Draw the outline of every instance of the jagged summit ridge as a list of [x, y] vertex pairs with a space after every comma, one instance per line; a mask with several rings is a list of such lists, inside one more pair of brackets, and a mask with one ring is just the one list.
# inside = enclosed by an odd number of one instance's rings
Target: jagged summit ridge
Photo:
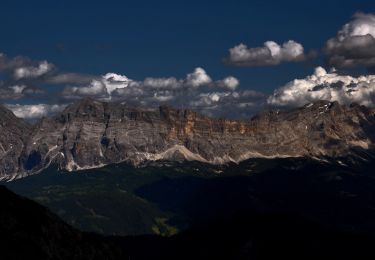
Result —
[[126, 161], [136, 165], [144, 161], [153, 160], [194, 160], [216, 164], [220, 164], [232, 161], [237, 162], [255, 157], [273, 158], [278, 157], [298, 157], [302, 156], [317, 157], [338, 157], [347, 155], [356, 149], [372, 150], [374, 145], [375, 121], [374, 110], [360, 105], [343, 106], [336, 102], [321, 101], [309, 104], [297, 109], [286, 111], [269, 111], [261, 113], [249, 120], [213, 119], [190, 110], [176, 109], [166, 106], [162, 106], [156, 109], [132, 108], [122, 104], [101, 102], [91, 99], [84, 99], [69, 106], [61, 113], [53, 117], [43, 119], [32, 128], [20, 119], [10, 121], [19, 122], [14, 125], [7, 125], [6, 117], [0, 119], [0, 125], [5, 125], [5, 130], [0, 133], [0, 140], [7, 140], [3, 133], [11, 131], [18, 134], [17, 152], [7, 156], [0, 152], [0, 175], [4, 178], [20, 177], [37, 172], [56, 162], [61, 169], [76, 170], [100, 167], [104, 165]]

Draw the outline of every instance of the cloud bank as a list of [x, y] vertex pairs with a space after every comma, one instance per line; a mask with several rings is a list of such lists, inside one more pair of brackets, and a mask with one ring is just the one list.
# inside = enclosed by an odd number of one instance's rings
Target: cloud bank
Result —
[[240, 83], [236, 77], [229, 76], [219, 80], [213, 80], [203, 68], [199, 67], [193, 70], [193, 72], [187, 74], [185, 78], [179, 79], [172, 77], [164, 77], [160, 78], [148, 77], [141, 81], [133, 80], [123, 75], [112, 73], [108, 73], [104, 75], [99, 79], [95, 79], [87, 85], [75, 86], [69, 86], [64, 89], [62, 95], [67, 101], [89, 96], [104, 101], [114, 101], [124, 103], [132, 106], [155, 107], [161, 104], [167, 104], [179, 108], [191, 108], [211, 116], [249, 117], [259, 105], [265, 102], [266, 95], [255, 91], [236, 91]]
[[[76, 100], [85, 97], [91, 97], [99, 100], [125, 103], [131, 106], [156, 107], [162, 104], [166, 104], [179, 108], [190, 108], [208, 115], [218, 117], [226, 117], [247, 118], [255, 112], [266, 101], [266, 95], [255, 91], [239, 90], [240, 81], [233, 76], [228, 76], [221, 79], [213, 79], [202, 67], [197, 67], [183, 78], [169, 77], [147, 77], [142, 80], [131, 79], [122, 74], [110, 72], [100, 76], [61, 72], [55, 65], [46, 61], [34, 61], [26, 57], [9, 58], [4, 54], [0, 54], [0, 72], [5, 77], [4, 81], [0, 81], [0, 100], [10, 101], [15, 100], [19, 101], [18, 105], [11, 104], [7, 105], [17, 116], [28, 119], [33, 119], [55, 113]], [[38, 105], [29, 105], [30, 100]], [[51, 89], [53, 89], [53, 100], [50, 94]], [[47, 105], [54, 101], [56, 105]]]
[[337, 101], [342, 104], [349, 104], [354, 102], [368, 106], [373, 106], [375, 99], [375, 75], [370, 75], [357, 77], [353, 77], [348, 75], [340, 75], [333, 71], [329, 73], [322, 67], [316, 67], [314, 74], [313, 74], [303, 79], [296, 79], [288, 83], [284, 86], [274, 91], [274, 93], [267, 99], [267, 103], [271, 105], [284, 106], [301, 106], [307, 103], [320, 100]]
[[239, 80], [232, 76], [229, 76], [221, 80], [213, 81], [203, 68], [198, 67], [192, 72], [187, 74], [185, 79], [176, 79], [175, 77], [163, 78], [158, 78], [148, 77], [141, 81], [132, 80], [124, 75], [113, 73], [108, 73], [97, 79], [93, 79], [88, 85], [74, 86], [75, 87], [70, 86], [66, 87], [63, 92], [63, 96], [68, 99], [75, 99], [87, 96], [91, 96], [100, 99], [106, 99], [111, 100], [113, 96], [119, 97], [122, 89], [126, 88], [133, 89], [138, 88], [134, 92], [146, 91], [150, 91], [157, 94], [157, 91], [173, 91], [190, 89], [191, 90], [196, 90], [202, 87], [209, 87], [213, 89], [217, 87], [227, 90], [235, 90], [239, 84]]
[[269, 41], [265, 42], [263, 47], [249, 48], [244, 44], [242, 43], [230, 49], [229, 50], [229, 55], [225, 58], [225, 62], [230, 65], [239, 66], [247, 66], [251, 67], [260, 66], [271, 66], [286, 62], [297, 62], [305, 60], [304, 47], [300, 43], [290, 40], [280, 45], [273, 41]]

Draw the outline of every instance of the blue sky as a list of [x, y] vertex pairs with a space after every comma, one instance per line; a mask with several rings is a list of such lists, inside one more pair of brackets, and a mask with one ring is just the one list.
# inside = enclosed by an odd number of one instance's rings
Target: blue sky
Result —
[[281, 42], [292, 39], [302, 43], [306, 49], [321, 48], [327, 39], [335, 35], [336, 31], [357, 11], [370, 12], [375, 11], [375, 6], [372, 1], [306, 1], [238, 1], [71, 1], [2, 1], [0, 12], [0, 29], [3, 36], [0, 42], [0, 50], [10, 56], [23, 55], [40, 60], [46, 59], [66, 71], [75, 71], [87, 73], [101, 74], [111, 71], [124, 74], [132, 78], [143, 78], [149, 76], [171, 76], [182, 77], [189, 71], [198, 66], [204, 67], [211, 75], [219, 77], [230, 74], [239, 78], [243, 87], [269, 92], [293, 78], [304, 76], [312, 71], [311, 67], [298, 64], [288, 64], [276, 67], [258, 68], [232, 68], [224, 65], [221, 61], [230, 47], [242, 42], [250, 46], [260, 46], [264, 41], [271, 40]]
[[0, 10], [0, 29], [2, 36], [0, 42], [0, 51], [10, 57], [21, 55], [26, 56], [33, 60], [45, 60], [57, 66], [60, 71], [100, 75], [110, 72], [119, 73], [133, 79], [141, 80], [147, 77], [171, 77], [182, 78], [197, 67], [203, 67], [211, 77], [217, 79], [230, 75], [239, 79], [241, 88], [270, 93], [294, 78], [302, 78], [312, 73], [316, 65], [324, 65], [323, 57], [307, 62], [287, 63], [276, 66], [256, 67], [238, 67], [225, 65], [222, 60], [228, 53], [228, 49], [242, 42], [250, 47], [262, 46], [265, 41], [271, 40], [280, 44], [291, 39], [302, 44], [306, 52], [313, 49], [320, 50], [328, 39], [335, 36], [338, 30], [349, 21], [355, 12], [375, 13], [375, 6], [372, 1], [209, 1], [141, 1], [12, 1], [2, 0]]

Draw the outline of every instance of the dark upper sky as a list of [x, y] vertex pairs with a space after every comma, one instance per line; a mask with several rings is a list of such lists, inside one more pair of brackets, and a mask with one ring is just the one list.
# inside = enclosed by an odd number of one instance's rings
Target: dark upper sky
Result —
[[36, 1], [2, 0], [0, 10], [0, 51], [10, 57], [21, 55], [26, 56], [33, 60], [45, 60], [57, 66], [60, 71], [102, 75], [108, 72], [112, 72], [124, 75], [132, 79], [142, 80], [147, 77], [171, 77], [182, 78], [197, 67], [203, 67], [213, 79], [220, 79], [230, 75], [240, 79], [242, 89], [250, 89], [269, 94], [276, 88], [295, 78], [302, 78], [312, 73], [317, 65], [324, 65], [323, 58], [318, 58], [308, 62], [286, 63], [276, 66], [250, 67], [227, 66], [223, 63], [223, 59], [228, 53], [229, 49], [243, 42], [249, 47], [261, 47], [265, 41], [271, 40], [281, 44], [289, 40], [293, 40], [303, 45], [306, 53], [313, 49], [319, 51], [330, 37], [334, 37], [339, 29], [350, 20], [355, 12], [375, 13], [374, 1], [338, 1], [232, 1], [146, 1], [142, 0], [132, 1]]

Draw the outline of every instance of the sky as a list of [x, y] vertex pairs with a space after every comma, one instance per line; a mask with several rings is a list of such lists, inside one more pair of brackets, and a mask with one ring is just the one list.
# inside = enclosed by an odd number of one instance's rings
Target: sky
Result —
[[317, 99], [337, 100], [343, 103], [357, 102], [369, 106], [373, 105], [375, 86], [372, 75], [375, 62], [375, 6], [372, 1], [159, 1], [16, 1], [2, 0], [0, 11], [0, 28], [2, 35], [0, 39], [0, 103], [5, 104], [21, 117], [38, 117], [61, 110], [66, 105], [80, 98], [88, 96], [110, 102], [123, 102], [135, 106], [157, 106], [161, 104], [169, 104], [176, 107], [195, 109], [210, 116], [225, 116], [246, 119], [263, 107], [276, 106], [298, 106]]

